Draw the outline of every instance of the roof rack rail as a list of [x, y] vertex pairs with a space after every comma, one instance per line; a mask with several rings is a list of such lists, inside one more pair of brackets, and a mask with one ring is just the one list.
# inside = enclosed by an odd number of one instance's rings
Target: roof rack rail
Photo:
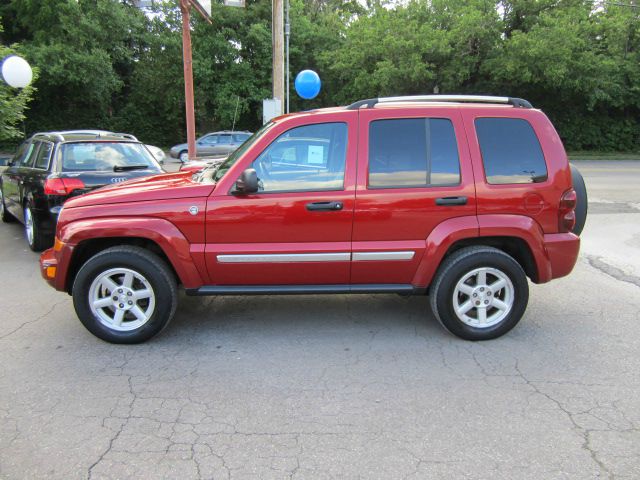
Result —
[[64, 138], [60, 133], [56, 132], [38, 132], [31, 135], [34, 137], [38, 136], [51, 137], [51, 136], [55, 137], [60, 141], [64, 141]]
[[530, 102], [521, 98], [494, 96], [470, 95], [417, 95], [413, 96], [408, 96], [386, 97], [362, 100], [353, 103], [346, 108], [349, 110], [356, 110], [363, 106], [370, 108], [379, 103], [418, 102], [460, 102], [483, 103], [490, 103], [507, 104], [519, 108], [533, 108]]
[[138, 140], [134, 135], [125, 133], [114, 133], [111, 135], [117, 136], [121, 136], [121, 137], [136, 141], [138, 141]]

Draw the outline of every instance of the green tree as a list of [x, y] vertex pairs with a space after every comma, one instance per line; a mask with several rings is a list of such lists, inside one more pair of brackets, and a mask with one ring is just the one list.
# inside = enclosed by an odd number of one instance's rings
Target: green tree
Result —
[[[31, 100], [34, 90], [32, 84], [23, 89], [15, 89], [6, 84], [4, 81], [0, 80], [0, 144], [9, 143], [17, 139], [23, 135], [20, 126], [24, 120], [28, 102]], [[12, 48], [0, 44], [0, 61], [12, 55], [18, 54], [15, 44]], [[0, 35], [2, 32], [2, 27], [0, 23]], [[34, 72], [34, 75], [38, 72]]]

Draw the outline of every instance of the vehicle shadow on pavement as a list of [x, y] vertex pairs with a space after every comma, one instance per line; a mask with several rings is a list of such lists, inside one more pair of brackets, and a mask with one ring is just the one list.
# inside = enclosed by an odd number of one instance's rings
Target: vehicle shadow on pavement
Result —
[[362, 335], [368, 339], [372, 332], [383, 330], [390, 334], [411, 335], [439, 338], [448, 336], [433, 316], [426, 296], [414, 296], [406, 297], [393, 294], [364, 295], [236, 296], [204, 297], [191, 297], [181, 294], [176, 315], [162, 337], [182, 337], [189, 338], [196, 334], [199, 338], [214, 337], [221, 335], [236, 335], [250, 330], [252, 336], [290, 336], [321, 337], [334, 336], [338, 338]]

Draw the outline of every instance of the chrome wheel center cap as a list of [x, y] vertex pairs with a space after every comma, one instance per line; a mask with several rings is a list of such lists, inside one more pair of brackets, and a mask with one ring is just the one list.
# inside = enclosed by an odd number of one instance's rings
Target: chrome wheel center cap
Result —
[[113, 307], [118, 310], [130, 310], [135, 304], [132, 290], [126, 287], [119, 287], [118, 289], [111, 293], [113, 303]]

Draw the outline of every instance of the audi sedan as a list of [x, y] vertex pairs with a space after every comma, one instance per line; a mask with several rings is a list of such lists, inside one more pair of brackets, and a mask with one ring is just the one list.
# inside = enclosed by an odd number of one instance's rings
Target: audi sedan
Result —
[[25, 225], [25, 233], [30, 249], [40, 251], [53, 245], [55, 228], [58, 214], [67, 199], [104, 186], [122, 182], [135, 178], [162, 173], [162, 168], [147, 148], [132, 135], [93, 130], [37, 133], [23, 143], [0, 176], [0, 217], [3, 222], [18, 221]]

